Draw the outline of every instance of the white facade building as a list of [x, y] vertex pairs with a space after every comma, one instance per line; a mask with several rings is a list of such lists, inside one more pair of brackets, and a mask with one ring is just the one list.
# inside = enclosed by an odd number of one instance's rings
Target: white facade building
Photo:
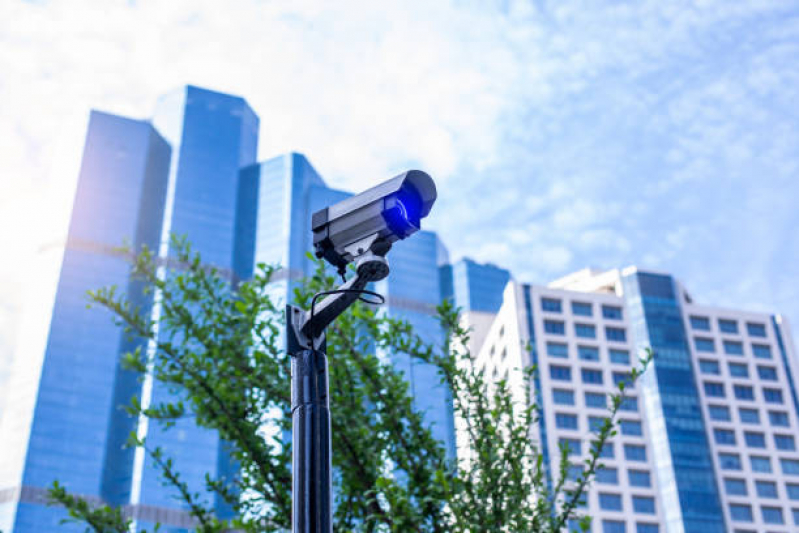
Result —
[[670, 275], [629, 269], [604, 272], [584, 270], [545, 286], [508, 282], [500, 309], [473, 361], [492, 379], [507, 377], [514, 390], [524, 391], [521, 368], [536, 365], [533, 398], [542, 408], [540, 422], [532, 431], [548, 461], [552, 475], [556, 476], [561, 442], [568, 442], [575, 469], [587, 457], [592, 432], [607, 414], [608, 399], [619, 380], [625, 380], [645, 347], [652, 348], [656, 356], [645, 375], [630, 389], [619, 415], [619, 433], [604, 452], [603, 466], [591, 488], [583, 512], [593, 517], [592, 531], [605, 533], [786, 532], [799, 530], [799, 422], [796, 395], [797, 367], [789, 328], [782, 317], [698, 306]]

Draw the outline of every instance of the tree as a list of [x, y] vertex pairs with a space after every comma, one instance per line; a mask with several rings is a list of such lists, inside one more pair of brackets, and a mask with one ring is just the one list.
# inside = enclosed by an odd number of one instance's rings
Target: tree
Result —
[[[577, 515], [576, 508], [598, 466], [601, 447], [615, 434], [615, 415], [624, 398], [624, 383], [614, 397], [604, 426], [597, 432], [581, 475], [569, 480], [568, 452], [564, 448], [558, 473], [551, 473], [530, 433], [540, 411], [527, 392], [520, 402], [505, 382], [491, 383], [469, 363], [468, 336], [450, 302], [443, 302], [437, 312], [447, 340], [441, 347], [424, 343], [407, 322], [391, 318], [359, 302], [327, 329], [335, 494], [335, 531], [427, 531], [431, 532], [562, 531]], [[168, 430], [179, 418], [190, 417], [200, 426], [216, 431], [229, 448], [239, 472], [232, 480], [207, 477], [203, 493], [185, 483], [167, 452], [132, 434], [128, 445], [143, 448], [195, 520], [197, 532], [209, 533], [234, 529], [249, 532], [282, 531], [290, 528], [291, 500], [291, 445], [284, 437], [290, 430], [290, 362], [279, 343], [284, 311], [268, 296], [275, 269], [261, 264], [252, 280], [232, 286], [213, 268], [206, 267], [185, 240], [174, 239], [171, 262], [161, 269], [157, 258], [146, 248], [132, 262], [133, 273], [155, 296], [162, 310], [156, 324], [147, 309], [136, 308], [112, 286], [89, 293], [91, 303], [107, 308], [132, 337], [155, 348], [125, 354], [121, 364], [143, 376], [149, 372], [157, 382], [175, 391], [170, 401], [144, 406], [137, 397], [125, 408], [129, 416], [144, 417]], [[401, 355], [436, 367], [452, 393], [455, 415], [466, 422], [471, 460], [458, 463], [447, 458], [443, 445], [434, 438], [421, 413], [415, 410], [406, 380], [383, 355]], [[90, 532], [131, 532], [132, 522], [120, 509], [92, 505], [55, 482], [50, 491], [51, 502], [66, 507], [72, 520], [84, 523]], [[335, 279], [318, 263], [315, 273], [294, 292], [295, 303], [307, 308], [314, 294], [333, 287]], [[210, 502], [215, 497], [225, 500], [236, 514], [229, 520], [218, 519]], [[641, 370], [635, 369], [630, 380], [636, 379]]]

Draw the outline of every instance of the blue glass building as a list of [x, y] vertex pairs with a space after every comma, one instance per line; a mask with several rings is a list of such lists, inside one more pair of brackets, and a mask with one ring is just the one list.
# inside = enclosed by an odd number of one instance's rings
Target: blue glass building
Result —
[[[116, 499], [119, 485], [130, 481], [132, 455], [119, 450], [131, 427], [115, 408], [117, 398], [129, 399], [137, 379], [119, 368], [119, 355], [135, 346], [101, 309], [86, 309], [86, 290], [113, 285], [137, 304], [147, 307], [150, 303], [136, 283], [130, 281], [128, 257], [117, 249], [124, 240], [136, 247], [158, 245], [165, 202], [171, 148], [149, 123], [92, 111], [90, 119], [77, 191], [54, 305], [48, 331], [32, 332], [47, 339], [43, 354], [19, 351], [9, 386], [6, 411], [0, 429], [1, 466], [0, 471], [0, 529], [6, 532], [30, 533], [56, 530], [63, 511], [43, 505], [46, 489], [56, 479], [73, 492], [94, 499]], [[83, 531], [82, 527], [68, 526], [63, 531]]]

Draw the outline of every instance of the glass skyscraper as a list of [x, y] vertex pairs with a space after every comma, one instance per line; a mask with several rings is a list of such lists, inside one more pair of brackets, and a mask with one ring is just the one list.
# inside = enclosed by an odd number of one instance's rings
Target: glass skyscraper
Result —
[[605, 533], [636, 533], [787, 532], [799, 529], [799, 403], [796, 386], [799, 368], [787, 321], [780, 316], [699, 305], [673, 276], [631, 268], [601, 272], [584, 270], [544, 286], [510, 282], [505, 289], [502, 304], [473, 361], [491, 379], [507, 378], [516, 392], [524, 391], [520, 369], [536, 365], [533, 394], [542, 411], [534, 432], [552, 474], [558, 470], [561, 443], [570, 445], [571, 474], [580, 469], [589, 452], [590, 435], [604, 422], [610, 397], [619, 381], [626, 379], [644, 347], [653, 349], [655, 356], [650, 368], [628, 392], [619, 413], [619, 432], [602, 453], [602, 464], [582, 511], [593, 518], [591, 531]]
[[[188, 85], [161, 98], [150, 122], [92, 112], [72, 218], [54, 300], [43, 321], [21, 339], [12, 370], [0, 432], [0, 529], [6, 533], [84, 530], [80, 525], [58, 526], [64, 510], [44, 505], [46, 490], [54, 480], [91, 501], [123, 506], [142, 528], [160, 522], [167, 531], [184, 531], [192, 526], [192, 520], [142, 452], [122, 446], [132, 430], [147, 438], [149, 446], [161, 446], [192, 491], [203, 490], [206, 473], [218, 478], [234, 469], [216, 433], [198, 427], [189, 419], [179, 421], [168, 431], [128, 416], [119, 408], [138, 394], [144, 404], [168, 400], [171, 394], [157, 382], [145, 381], [119, 367], [119, 355], [136, 347], [101, 309], [86, 309], [88, 290], [116, 284], [135, 303], [148, 310], [153, 304], [130, 278], [128, 257], [116, 248], [126, 242], [138, 248], [143, 245], [169, 255], [167, 234], [185, 235], [204, 260], [231, 281], [249, 278], [257, 262], [283, 266], [270, 288], [272, 296], [289, 302], [295, 284], [312, 270], [310, 216], [314, 211], [351, 195], [328, 187], [304, 155], [291, 153], [256, 164], [259, 119], [244, 99]], [[435, 306], [446, 292], [438, 271], [447, 253], [435, 233], [421, 232], [412, 239], [398, 244], [389, 256], [393, 275], [378, 288], [389, 297], [385, 312], [410, 319], [427, 340], [438, 343], [444, 338], [433, 316]], [[411, 382], [416, 407], [424, 411], [436, 434], [454, 456], [453, 424], [449, 396], [431, 367], [393, 359]], [[216, 501], [217, 513], [224, 517], [229, 510]]]

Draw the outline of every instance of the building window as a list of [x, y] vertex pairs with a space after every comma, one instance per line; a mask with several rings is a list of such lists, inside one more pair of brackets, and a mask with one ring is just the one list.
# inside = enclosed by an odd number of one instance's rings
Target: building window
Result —
[[625, 459], [629, 461], [646, 461], [646, 451], [644, 446], [629, 444], [624, 444], [624, 451]]
[[751, 468], [754, 472], [767, 473], [771, 473], [772, 471], [770, 460], [768, 457], [758, 456], [751, 456], [750, 459]]
[[546, 345], [547, 354], [551, 357], [562, 358], [568, 358], [568, 345], [564, 343], [552, 342], [547, 342]]
[[559, 445], [561, 449], [565, 454], [569, 456], [576, 455], [581, 455], [581, 442], [579, 439], [559, 438]]
[[634, 412], [638, 412], [638, 401], [637, 397], [624, 397], [621, 402], [619, 407], [620, 411]]
[[626, 333], [625, 329], [621, 328], [611, 327], [606, 327], [605, 330], [606, 334], [606, 338], [608, 341], [621, 342], [626, 342]]
[[737, 321], [733, 320], [725, 319], [719, 319], [718, 322], [720, 332], [726, 333], [737, 334], [738, 332], [738, 326]]
[[550, 368], [550, 378], [554, 380], [563, 381], [571, 381], [571, 370], [569, 367], [552, 365]]
[[799, 484], [786, 483], [786, 491], [789, 499], [794, 500], [799, 500]]
[[739, 412], [740, 419], [742, 423], [753, 424], [760, 424], [759, 411], [755, 409], [741, 408], [740, 407]]
[[573, 391], [569, 390], [561, 389], [553, 389], [552, 393], [553, 395], [553, 402], [558, 405], [574, 405], [574, 395]]
[[747, 489], [745, 480], [741, 479], [729, 478], [724, 478], [724, 482], [725, 490], [728, 495], [743, 496], [747, 496]]
[[720, 467], [723, 470], [741, 470], [742, 468], [740, 457], [738, 454], [726, 453], [721, 453], [718, 455]]
[[618, 485], [618, 470], [614, 468], [603, 467], [596, 470], [596, 483]]
[[623, 382], [628, 386], [632, 384], [631, 377], [630, 373], [624, 372], [612, 372], [613, 381], [614, 385], [618, 385]]
[[760, 432], [750, 432], [748, 431], [744, 433], [746, 445], [751, 448], [766, 448], [765, 438], [764, 434]]
[[732, 377], [740, 377], [747, 378], [749, 377], [748, 368], [747, 364], [735, 363], [729, 363], [728, 368], [729, 366], [729, 372]]
[[758, 366], [757, 369], [759, 377], [762, 380], [773, 381], [777, 381], [777, 373], [776, 368], [768, 366]]
[[700, 337], [695, 337], [694, 342], [696, 350], [700, 352], [715, 352], [715, 348], [713, 339]]
[[541, 307], [543, 311], [551, 312], [562, 313], [561, 300], [550, 298], [541, 298]]
[[602, 313], [604, 319], [622, 320], [622, 308], [618, 306], [606, 305], [602, 305]]
[[710, 331], [710, 322], [707, 317], [695, 316], [691, 316], [689, 318], [692, 329], [702, 331]]
[[787, 451], [795, 451], [796, 449], [794, 437], [789, 435], [782, 435], [778, 434], [774, 436], [775, 446], [778, 450]]
[[602, 520], [602, 533], [626, 533], [626, 527], [625, 522], [616, 520]]
[[783, 474], [794, 475], [799, 475], [799, 460], [793, 459], [789, 459], [782, 458], [780, 461]]
[[572, 311], [573, 315], [580, 316], [592, 316], [592, 303], [576, 302], [572, 302], [571, 307], [572, 305]]
[[597, 432], [601, 430], [605, 423], [605, 418], [601, 417], [589, 416], [588, 420], [589, 426], [589, 430], [592, 432]]
[[572, 481], [576, 481], [578, 479], [582, 476], [584, 470], [582, 465], [575, 465], [571, 464], [573, 465], [569, 465], [567, 472], [567, 479]]
[[762, 513], [763, 521], [768, 524], [784, 524], [782, 508], [778, 507], [771, 507], [763, 506], [761, 509]]
[[766, 388], [763, 389], [764, 397], [765, 401], [769, 403], [782, 404], [783, 400], [782, 391], [778, 389]]
[[587, 407], [603, 408], [603, 409], [607, 407], [607, 402], [606, 397], [604, 393], [585, 392], [585, 402]]
[[710, 397], [716, 397], [721, 398], [725, 397], [724, 385], [722, 383], [712, 382], [704, 382], [703, 387], [706, 395]]
[[622, 435], [637, 436], [642, 436], [642, 426], [640, 421], [628, 420], [620, 420], [620, 427]]
[[799, 509], [793, 508], [795, 509], [792, 509], [793, 520], [795, 525], [799, 525]]
[[743, 355], [743, 343], [736, 341], [724, 340], [723, 345], [725, 354], [730, 355]]
[[657, 524], [647, 523], [636, 523], [636, 533], [659, 533], [659, 527]]
[[731, 430], [715, 428], [713, 431], [714, 437], [715, 442], [720, 445], [736, 445], [735, 433]]
[[720, 368], [718, 362], [710, 360], [700, 360], [699, 363], [701, 373], [706, 374], [716, 375], [720, 375]]
[[582, 338], [595, 338], [596, 336], [595, 326], [590, 324], [575, 323], [575, 336]]
[[782, 427], [789, 427], [789, 418], [787, 412], [777, 411], [769, 411], [769, 418], [771, 426]]
[[623, 364], [627, 365], [630, 364], [630, 358], [628, 350], [610, 349], [609, 351], [611, 363], [618, 364]]
[[576, 430], [578, 426], [577, 416], [569, 414], [561, 413], [556, 413], [555, 422], [556, 420], [556, 427], [562, 429], [572, 429]]
[[599, 361], [599, 352], [598, 348], [594, 347], [586, 346], [578, 346], [578, 355], [581, 360], [592, 361]]
[[649, 471], [643, 470], [628, 470], [628, 476], [630, 485], [634, 487], [651, 487], [651, 477]]
[[565, 335], [565, 326], [563, 321], [549, 320], [544, 320], [544, 329], [547, 334]]
[[633, 496], [633, 506], [634, 512], [644, 514], [655, 514], [655, 503], [654, 498], [650, 497], [642, 496]]
[[582, 369], [581, 372], [582, 382], [586, 384], [602, 384], [603, 380], [602, 371], [600, 370], [586, 369]]
[[777, 487], [775, 483], [770, 481], [755, 481], [757, 495], [762, 498], [778, 498]]
[[747, 332], [750, 337], [766, 337], [766, 332], [765, 325], [761, 323], [757, 323], [747, 322], [746, 327], [747, 325]]
[[599, 457], [603, 458], [607, 458], [611, 459], [615, 457], [615, 453], [614, 444], [609, 442], [606, 442], [603, 447], [600, 451]]
[[734, 385], [734, 394], [737, 399], [742, 400], [754, 400], [754, 394], [752, 386], [738, 385]]
[[713, 405], [709, 405], [708, 409], [711, 420], [726, 421], [730, 421], [731, 419], [729, 408], [725, 406]]
[[751, 506], [742, 504], [730, 504], [730, 514], [733, 521], [746, 522], [752, 522], [753, 520]]
[[622, 511], [622, 502], [621, 495], [617, 494], [601, 493], [599, 495], [599, 502], [600, 508], [604, 510], [617, 511]]
[[752, 350], [755, 357], [765, 359], [770, 359], [772, 358], [770, 346], [761, 344], [752, 344]]

